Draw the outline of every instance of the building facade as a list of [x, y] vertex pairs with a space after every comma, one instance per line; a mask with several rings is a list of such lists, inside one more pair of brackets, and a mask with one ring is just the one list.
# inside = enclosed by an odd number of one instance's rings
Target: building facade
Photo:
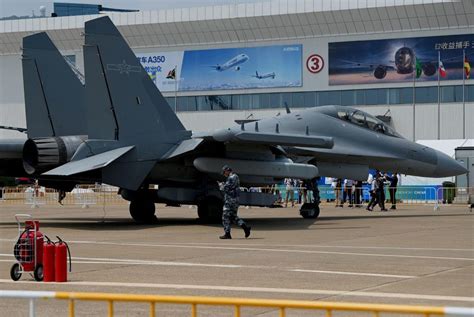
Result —
[[[233, 5], [122, 13], [107, 13], [117, 25], [160, 90], [188, 129], [205, 130], [235, 124], [234, 120], [255, 119], [285, 111], [283, 107], [302, 108], [332, 104], [356, 107], [385, 119], [401, 134], [409, 139], [453, 139], [474, 138], [474, 80], [467, 68], [474, 63], [474, 39], [473, 24], [474, 6], [472, 1], [372, 1], [287, 0]], [[0, 21], [0, 125], [25, 126], [23, 86], [21, 67], [21, 39], [26, 35], [45, 30], [61, 51], [75, 62], [78, 69], [83, 71], [82, 50], [84, 22], [101, 15]], [[0, 137], [17, 137], [17, 132], [0, 130]]]

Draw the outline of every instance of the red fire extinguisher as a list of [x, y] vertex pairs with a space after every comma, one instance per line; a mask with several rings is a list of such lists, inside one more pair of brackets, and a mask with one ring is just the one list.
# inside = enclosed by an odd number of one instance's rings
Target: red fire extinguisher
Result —
[[60, 237], [56, 236], [58, 240], [55, 244], [55, 282], [67, 282], [67, 259], [69, 255], [69, 272], [71, 272], [71, 259], [70, 250], [68, 244], [61, 239]]
[[46, 282], [54, 282], [55, 280], [55, 243], [52, 241], [45, 234], [46, 242], [44, 243], [43, 250], [43, 269], [44, 273], [43, 274], [44, 276], [43, 281]]

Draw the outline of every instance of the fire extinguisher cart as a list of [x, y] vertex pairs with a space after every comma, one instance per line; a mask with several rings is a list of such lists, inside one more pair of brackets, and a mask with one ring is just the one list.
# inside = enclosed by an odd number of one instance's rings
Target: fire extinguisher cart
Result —
[[[36, 281], [43, 281], [43, 247], [44, 239], [43, 235], [39, 230], [39, 221], [33, 219], [31, 215], [25, 214], [16, 214], [15, 216], [18, 226], [19, 236], [14, 248], [14, 255], [17, 261], [11, 268], [10, 273], [12, 280], [16, 281], [20, 279], [23, 273], [30, 273]], [[21, 226], [24, 220], [25, 226], [23, 230]]]

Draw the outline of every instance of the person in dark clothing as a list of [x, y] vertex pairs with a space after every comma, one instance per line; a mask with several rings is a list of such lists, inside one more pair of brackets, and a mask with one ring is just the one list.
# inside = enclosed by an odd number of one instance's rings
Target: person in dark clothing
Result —
[[355, 207], [359, 208], [363, 205], [361, 205], [362, 187], [362, 181], [356, 181], [355, 184], [354, 201]]
[[237, 214], [239, 206], [240, 186], [240, 183], [238, 175], [232, 171], [232, 169], [227, 165], [222, 168], [223, 175], [227, 178], [225, 184], [223, 184], [224, 200], [223, 213], [222, 218], [224, 230], [224, 235], [219, 237], [221, 239], [232, 239], [231, 234], [231, 225], [234, 223], [238, 225], [243, 229], [245, 234], [245, 238], [249, 238], [251, 231], [251, 227], [246, 224], [243, 219], [239, 218]]
[[384, 183], [386, 179], [385, 176], [380, 173], [379, 172], [378, 176], [375, 181], [376, 181], [376, 191], [377, 201], [382, 212], [383, 211], [387, 211], [387, 209], [385, 207], [385, 194]]
[[389, 192], [390, 196], [390, 201], [392, 205], [390, 209], [392, 210], [396, 210], [396, 194], [398, 183], [398, 176], [395, 172], [391, 177], [387, 176], [386, 177], [390, 182]]

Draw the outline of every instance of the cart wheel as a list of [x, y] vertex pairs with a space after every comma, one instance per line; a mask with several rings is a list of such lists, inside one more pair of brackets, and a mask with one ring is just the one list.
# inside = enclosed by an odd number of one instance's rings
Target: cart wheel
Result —
[[38, 264], [35, 269], [34, 272], [34, 277], [36, 281], [43, 281], [43, 266], [42, 264]]
[[20, 265], [19, 263], [15, 263], [11, 268], [10, 273], [11, 278], [13, 281], [17, 281], [21, 278], [22, 274], [20, 271]]

